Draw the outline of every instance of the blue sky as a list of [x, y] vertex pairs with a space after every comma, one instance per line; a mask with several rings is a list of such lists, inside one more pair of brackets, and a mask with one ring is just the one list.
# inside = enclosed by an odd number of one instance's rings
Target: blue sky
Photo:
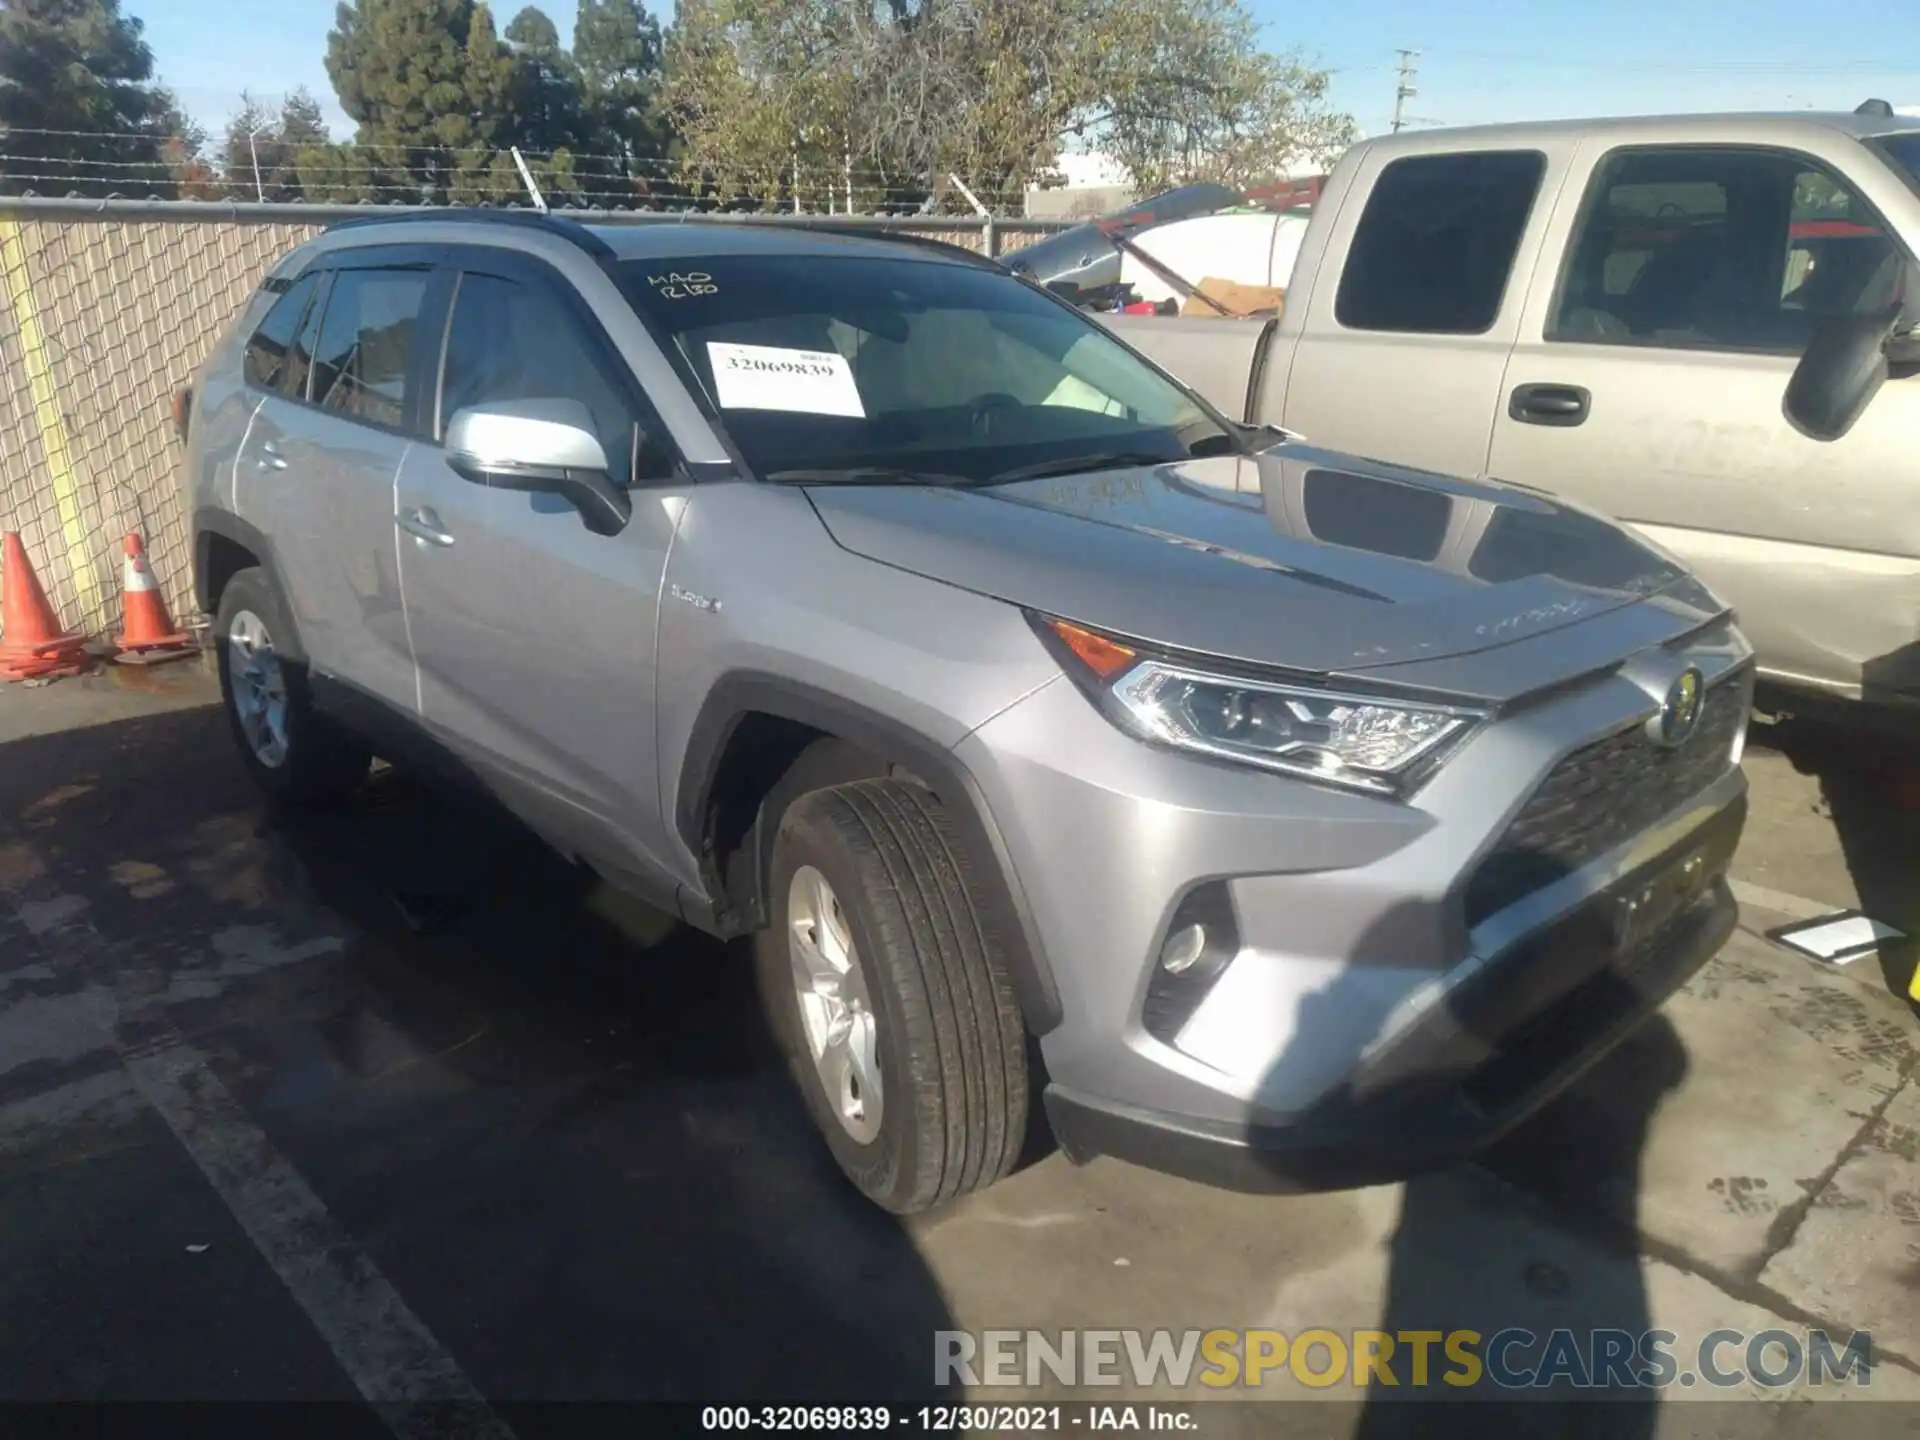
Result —
[[[1333, 99], [1369, 132], [1385, 128], [1393, 105], [1395, 48], [1418, 48], [1418, 95], [1406, 105], [1410, 117], [1449, 124], [1596, 114], [1766, 108], [1851, 108], [1869, 95], [1920, 106], [1920, 32], [1910, 0], [1318, 0], [1249, 0], [1274, 48], [1295, 47], [1334, 72]], [[333, 98], [322, 60], [334, 10], [333, 0], [122, 0], [122, 10], [144, 19], [161, 77], [195, 118], [216, 132], [237, 105], [242, 87], [273, 99], [303, 82], [321, 99], [339, 136], [352, 130]], [[552, 0], [544, 7], [567, 36], [576, 0]], [[515, 0], [495, 0], [501, 28], [519, 6]]]

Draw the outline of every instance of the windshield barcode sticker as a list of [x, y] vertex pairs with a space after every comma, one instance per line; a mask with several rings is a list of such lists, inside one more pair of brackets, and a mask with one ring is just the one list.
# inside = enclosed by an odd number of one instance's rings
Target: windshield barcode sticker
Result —
[[838, 353], [708, 341], [718, 403], [722, 408], [771, 410], [864, 418], [864, 407], [847, 359]]

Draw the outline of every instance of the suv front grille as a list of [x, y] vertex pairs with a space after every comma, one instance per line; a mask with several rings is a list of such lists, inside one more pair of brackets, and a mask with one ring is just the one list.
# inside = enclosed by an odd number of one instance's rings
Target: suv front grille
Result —
[[1730, 676], [1708, 690], [1695, 734], [1679, 748], [1667, 749], [1650, 742], [1639, 725], [1569, 754], [1544, 780], [1470, 879], [1465, 896], [1466, 922], [1470, 927], [1595, 859], [1645, 830], [1730, 769], [1732, 744], [1745, 715], [1744, 687]]

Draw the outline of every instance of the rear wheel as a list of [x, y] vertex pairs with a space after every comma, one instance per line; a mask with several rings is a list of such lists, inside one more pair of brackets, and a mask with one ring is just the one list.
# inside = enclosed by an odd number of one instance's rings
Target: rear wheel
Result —
[[773, 851], [769, 926], [755, 938], [762, 999], [796, 1082], [842, 1170], [872, 1200], [897, 1214], [919, 1211], [991, 1184], [1012, 1168], [1024, 1140], [1029, 1099], [1024, 1030], [1007, 968], [974, 894], [957, 837], [939, 801], [921, 785], [900, 780], [863, 780], [801, 795], [785, 811]]
[[326, 721], [313, 708], [304, 668], [287, 660], [278, 645], [287, 632], [282, 604], [263, 570], [252, 568], [233, 574], [223, 591], [215, 626], [215, 639], [224, 705], [243, 763], [258, 785], [273, 799], [294, 803], [310, 803], [336, 797], [353, 788], [368, 773], [370, 751]]

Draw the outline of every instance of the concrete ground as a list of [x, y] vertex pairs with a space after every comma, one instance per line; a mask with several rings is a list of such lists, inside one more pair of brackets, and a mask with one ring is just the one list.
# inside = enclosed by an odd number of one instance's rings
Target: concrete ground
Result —
[[[1712, 1330], [1872, 1332], [1871, 1385], [1677, 1387], [1540, 1423], [1541, 1433], [1799, 1433], [1844, 1409], [1846, 1433], [1913, 1433], [1920, 1416], [1920, 1024], [1904, 998], [1912, 950], [1825, 968], [1769, 943], [1763, 931], [1825, 907], [1856, 904], [1920, 934], [1920, 813], [1891, 810], [1883, 781], [1790, 731], [1752, 747], [1753, 819], [1738, 865], [1743, 925], [1721, 956], [1581, 1086], [1479, 1163], [1373, 1191], [1281, 1198], [1228, 1195], [1105, 1160], [1078, 1170], [1047, 1154], [986, 1195], [902, 1226], [856, 1199], [825, 1160], [770, 1058], [742, 959], [586, 882], [506, 822], [385, 775], [354, 805], [287, 827], [267, 816], [238, 766], [206, 676], [193, 665], [0, 691], [0, 1398], [484, 1398], [507, 1429], [520, 1401], [582, 1399], [933, 1401], [935, 1330], [1190, 1328], [1672, 1330], [1683, 1371]], [[1344, 1386], [1309, 1390], [1281, 1371], [1258, 1394], [1332, 1404], [1223, 1407], [1221, 1433], [1385, 1433], [1414, 1412]], [[404, 1408], [382, 1412], [401, 1433], [435, 1433]]]

